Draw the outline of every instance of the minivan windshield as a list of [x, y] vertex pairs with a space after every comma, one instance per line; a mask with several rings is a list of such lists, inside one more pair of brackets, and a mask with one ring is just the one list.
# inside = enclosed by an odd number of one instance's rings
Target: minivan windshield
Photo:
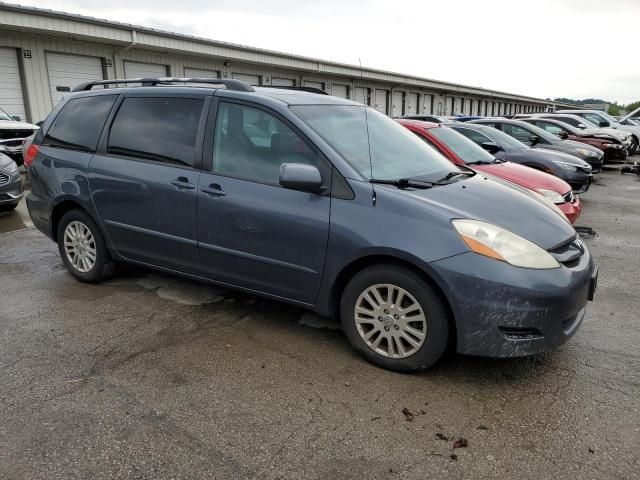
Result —
[[446, 127], [438, 127], [428, 130], [431, 134], [440, 140], [456, 154], [461, 159], [466, 163], [471, 164], [489, 164], [495, 162], [496, 158], [474, 142], [458, 132]]
[[13, 121], [13, 118], [3, 110], [0, 107], [0, 120], [7, 121]]
[[423, 142], [407, 129], [388, 117], [368, 107], [347, 105], [297, 105], [290, 108], [340, 154], [361, 175], [368, 180], [377, 179], [385, 180], [414, 179], [429, 181], [437, 181], [451, 172], [461, 172], [458, 168], [432, 147]]

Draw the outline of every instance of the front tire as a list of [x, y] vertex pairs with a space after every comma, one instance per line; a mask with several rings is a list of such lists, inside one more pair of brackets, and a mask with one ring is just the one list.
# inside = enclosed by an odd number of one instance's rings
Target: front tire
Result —
[[448, 344], [449, 332], [448, 310], [437, 291], [418, 274], [409, 269], [391, 264], [384, 264], [366, 268], [354, 276], [347, 285], [342, 296], [340, 310], [343, 328], [352, 346], [365, 358], [372, 363], [387, 369], [404, 372], [422, 371], [436, 363], [444, 353]]
[[90, 283], [100, 282], [110, 276], [113, 272], [115, 264], [108, 252], [102, 233], [91, 217], [85, 212], [81, 210], [71, 210], [63, 215], [58, 225], [57, 234], [57, 241], [60, 255], [65, 266], [71, 275], [80, 281]]

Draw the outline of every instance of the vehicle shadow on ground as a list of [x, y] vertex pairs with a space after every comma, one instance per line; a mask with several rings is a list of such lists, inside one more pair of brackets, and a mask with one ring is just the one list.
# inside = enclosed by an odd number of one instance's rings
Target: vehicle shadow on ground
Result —
[[[342, 358], [346, 362], [358, 362], [373, 369], [379, 368], [365, 362], [351, 347], [342, 332], [339, 321], [320, 316], [312, 312], [280, 302], [241, 292], [160, 273], [136, 266], [128, 265], [119, 268], [116, 277], [104, 284], [113, 286], [134, 285], [154, 293], [165, 300], [204, 309], [203, 315], [219, 315], [222, 308], [228, 318], [242, 319], [248, 316], [259, 316], [260, 323], [253, 335], [259, 337], [261, 329], [286, 330], [286, 335], [299, 336], [301, 342], [310, 334], [320, 342], [330, 343], [333, 355], [346, 355], [351, 358]], [[409, 375], [428, 378], [446, 377], [453, 381], [465, 383], [473, 382], [510, 383], [538, 377], [560, 366], [559, 352], [554, 352], [519, 358], [496, 359], [459, 355], [451, 348], [436, 365], [424, 372]], [[270, 337], [275, 333], [264, 330], [264, 337]], [[214, 322], [209, 327], [220, 326], [220, 322]]]

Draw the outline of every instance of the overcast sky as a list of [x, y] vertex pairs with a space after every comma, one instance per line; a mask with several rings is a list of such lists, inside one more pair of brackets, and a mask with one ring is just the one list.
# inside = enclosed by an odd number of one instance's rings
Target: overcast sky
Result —
[[511, 0], [360, 0], [327, 0], [308, 2], [300, 0], [100, 0], [21, 0], [21, 4], [64, 11], [135, 24], [224, 41], [320, 58], [393, 71], [538, 97], [602, 98], [623, 103], [640, 100], [640, 38], [635, 24], [640, 18], [640, 0], [530, 0], [526, 2]]

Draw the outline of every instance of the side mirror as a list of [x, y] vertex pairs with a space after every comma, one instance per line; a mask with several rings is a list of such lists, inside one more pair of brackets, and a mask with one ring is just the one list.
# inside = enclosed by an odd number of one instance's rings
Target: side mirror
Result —
[[532, 135], [528, 137], [530, 138], [529, 139], [531, 146], [533, 146], [539, 143], [540, 139], [537, 135]]
[[482, 142], [481, 147], [491, 154], [494, 154], [503, 149], [498, 145], [498, 144], [491, 142]]
[[569, 135], [567, 132], [561, 131], [563, 132], [558, 133], [558, 137], [564, 140], [567, 139], [568, 139]]
[[587, 128], [585, 124], [581, 123], [578, 123], [576, 127], [580, 129], [585, 129]]
[[322, 177], [317, 167], [311, 165], [296, 163], [284, 163], [280, 165], [279, 183], [283, 188], [312, 193], [319, 193], [322, 188]]
[[21, 117], [17, 115], [12, 115], [11, 118], [16, 121], [21, 121]]
[[611, 127], [610, 122], [609, 122], [605, 120], [601, 120], [598, 122], [598, 126], [601, 127]]

